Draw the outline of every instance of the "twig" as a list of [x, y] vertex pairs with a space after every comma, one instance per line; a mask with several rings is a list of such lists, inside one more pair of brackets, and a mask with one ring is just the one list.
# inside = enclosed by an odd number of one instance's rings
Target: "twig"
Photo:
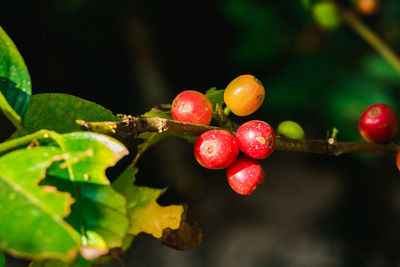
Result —
[[355, 15], [352, 11], [344, 9], [339, 9], [341, 13], [343, 20], [357, 33], [378, 52], [400, 73], [400, 59], [392, 49], [372, 31]]
[[[140, 133], [145, 132], [172, 132], [191, 135], [199, 135], [207, 131], [216, 129], [225, 130], [235, 135], [235, 130], [229, 130], [217, 127], [185, 123], [158, 117], [146, 118], [130, 116], [123, 116], [121, 122], [93, 122], [77, 121], [81, 126], [82, 130], [86, 130], [99, 132], [110, 135], [129, 136], [135, 136]], [[364, 142], [338, 142], [333, 137], [326, 140], [304, 139], [305, 140], [292, 139], [281, 136], [277, 136], [276, 143], [276, 150], [284, 151], [299, 152], [314, 153], [332, 155], [338, 156], [343, 154], [358, 153], [395, 157], [400, 150], [400, 146], [393, 144], [376, 144]], [[101, 125], [107, 125], [107, 127], [101, 127]]]

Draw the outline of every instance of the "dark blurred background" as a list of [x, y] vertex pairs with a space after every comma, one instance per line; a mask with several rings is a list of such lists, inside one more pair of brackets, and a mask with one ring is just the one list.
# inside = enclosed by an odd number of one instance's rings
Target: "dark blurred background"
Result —
[[[294, 120], [303, 126], [307, 138], [323, 139], [334, 126], [340, 130], [339, 141], [360, 141], [357, 121], [363, 110], [373, 103], [386, 102], [399, 111], [400, 75], [345, 24], [334, 31], [325, 31], [316, 24], [309, 10], [303, 7], [300, 0], [277, 1], [267, 0], [170, 1], [40, 0], [0, 0], [0, 24], [15, 42], [25, 60], [31, 75], [34, 93], [53, 92], [72, 94], [97, 103], [117, 113], [138, 115], [161, 103], [170, 103], [178, 92], [190, 89], [204, 92], [211, 87], [223, 88], [233, 79], [242, 74], [253, 74], [261, 80], [266, 88], [266, 99], [261, 109], [248, 118], [232, 117], [238, 122], [257, 118], [275, 126], [282, 120]], [[224, 171], [210, 171], [199, 166], [194, 159], [191, 145], [182, 140], [166, 140], [148, 151], [139, 162], [138, 184], [169, 189], [160, 199], [161, 204], [188, 203], [188, 218], [197, 222], [204, 232], [203, 244], [196, 248], [182, 252], [161, 246], [159, 241], [146, 235], [139, 235], [125, 256], [126, 266], [224, 266], [291, 267], [360, 266], [383, 267], [400, 266], [400, 176], [392, 158], [351, 155], [338, 157], [276, 151], [262, 163], [266, 173], [266, 181], [262, 188], [250, 196], [243, 197], [236, 194], [229, 188]], [[400, 54], [400, 1], [384, 0], [375, 14], [359, 17]], [[1, 115], [1, 140], [5, 140], [13, 131], [12, 125]], [[8, 257], [8, 266], [27, 266], [27, 262]], [[344, 6], [353, 9], [352, 1], [341, 1]]]

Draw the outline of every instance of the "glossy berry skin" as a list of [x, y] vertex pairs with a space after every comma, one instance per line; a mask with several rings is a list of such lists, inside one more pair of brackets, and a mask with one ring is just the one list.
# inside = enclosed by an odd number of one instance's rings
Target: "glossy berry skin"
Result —
[[261, 185], [264, 181], [264, 172], [262, 168], [259, 163], [255, 160], [247, 157], [239, 157], [227, 170], [227, 177], [229, 184], [234, 191], [239, 194], [244, 195], [248, 195], [253, 193], [257, 187]]
[[396, 133], [398, 129], [398, 118], [396, 112], [390, 106], [386, 104], [379, 103], [371, 106], [364, 111], [360, 118], [359, 123], [359, 128], [361, 136], [367, 141], [373, 143], [383, 143], [388, 141], [393, 138]]
[[277, 134], [280, 135], [290, 138], [295, 139], [304, 139], [305, 136], [303, 128], [297, 123], [293, 121], [291, 121], [287, 120], [289, 121], [284, 121], [279, 124], [277, 128]]
[[171, 110], [171, 114], [174, 120], [182, 122], [197, 124], [205, 125], [209, 125], [211, 121], [212, 115], [212, 104], [210, 100], [203, 94], [196, 91], [188, 90], [182, 92], [176, 96], [172, 103]]
[[272, 127], [267, 123], [262, 121], [256, 120], [252, 120], [254, 121], [249, 121], [241, 125], [238, 129], [236, 133], [236, 139], [240, 149], [243, 153], [252, 158], [257, 159], [263, 159], [269, 156], [273, 151], [275, 147], [276, 139], [274, 131]]
[[225, 131], [221, 130], [212, 130], [204, 133], [198, 138], [194, 145], [194, 153], [195, 157], [199, 164], [206, 168], [211, 169], [222, 169], [226, 168], [232, 164], [237, 158], [239, 153], [239, 148], [237, 144], [236, 140], [232, 135]]
[[261, 82], [257, 78], [252, 75], [242, 75], [232, 80], [226, 88], [224, 92], [224, 101], [227, 106], [235, 115], [240, 116], [246, 116], [251, 114], [255, 112], [262, 104], [264, 100], [265, 96], [265, 90]]

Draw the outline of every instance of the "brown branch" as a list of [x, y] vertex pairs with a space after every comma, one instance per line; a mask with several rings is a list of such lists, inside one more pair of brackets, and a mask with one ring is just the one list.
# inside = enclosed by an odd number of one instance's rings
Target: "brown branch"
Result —
[[292, 139], [286, 138], [282, 136], [277, 137], [276, 149], [283, 151], [302, 152], [313, 153], [326, 154], [338, 156], [344, 154], [360, 153], [363, 154], [373, 154], [383, 156], [388, 156], [395, 157], [400, 150], [400, 146], [393, 144], [376, 144], [364, 142], [339, 142], [331, 137], [327, 140], [322, 140], [306, 139], [302, 140]]
[[[229, 130], [216, 127], [185, 123], [163, 118], [156, 117], [148, 118], [129, 116], [124, 115], [121, 122], [91, 122], [77, 121], [81, 126], [82, 130], [88, 130], [110, 135], [129, 136], [137, 136], [137, 134], [145, 132], [172, 132], [191, 135], [199, 135], [207, 131], [219, 129], [225, 130], [235, 135], [235, 130]], [[285, 151], [325, 154], [338, 156], [344, 154], [359, 153], [395, 157], [400, 150], [400, 146], [395, 144], [376, 144], [364, 142], [338, 142], [335, 138], [330, 138], [326, 140], [304, 139], [305, 140], [292, 139], [281, 136], [277, 136], [276, 143], [276, 150]]]

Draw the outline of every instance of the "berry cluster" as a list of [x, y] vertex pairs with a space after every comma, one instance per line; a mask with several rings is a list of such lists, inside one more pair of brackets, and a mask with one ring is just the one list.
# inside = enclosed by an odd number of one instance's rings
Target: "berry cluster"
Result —
[[[203, 133], [197, 140], [194, 145], [194, 154], [196, 159], [200, 165], [206, 168], [216, 170], [227, 168], [227, 175], [228, 181], [233, 190], [238, 193], [244, 195], [251, 194], [264, 180], [264, 172], [261, 166], [257, 160], [266, 158], [271, 154], [275, 146], [275, 134], [273, 129], [268, 123], [257, 120], [244, 123], [238, 129], [235, 136], [227, 131], [221, 130], [213, 130]], [[243, 75], [234, 79], [226, 88], [224, 92], [224, 101], [229, 110], [237, 116], [246, 116], [251, 114], [257, 110], [263, 103], [265, 95], [265, 89], [259, 80], [252, 75]], [[209, 125], [212, 117], [212, 105], [209, 99], [202, 93], [195, 91], [185, 91], [177, 95], [173, 101], [171, 109], [171, 113], [174, 120], [190, 123], [195, 123], [205, 125]], [[239, 156], [240, 150], [244, 155]]]
[[[264, 182], [264, 172], [258, 160], [267, 158], [274, 151], [276, 140], [274, 129], [268, 123], [258, 120], [253, 120], [244, 123], [239, 127], [234, 135], [224, 130], [213, 130], [203, 133], [194, 144], [194, 155], [198, 163], [203, 167], [214, 170], [227, 169], [227, 179], [232, 189], [239, 194], [246, 195], [250, 194], [260, 185]], [[246, 116], [255, 112], [263, 103], [265, 96], [265, 89], [259, 80], [252, 75], [242, 75], [231, 81], [224, 91], [224, 102], [228, 111], [238, 116]], [[367, 108], [360, 117], [359, 124], [360, 135], [368, 142], [375, 143], [384, 143], [390, 141], [396, 134], [399, 126], [397, 114], [388, 104], [377, 103]], [[171, 113], [174, 120], [189, 123], [205, 125], [210, 125], [213, 114], [213, 105], [206, 95], [196, 91], [188, 90], [177, 95], [173, 101], [171, 108]], [[301, 126], [292, 121], [284, 121], [277, 126], [277, 134], [283, 136], [294, 139], [303, 139], [305, 135]], [[400, 152], [395, 160], [400, 171]]]

